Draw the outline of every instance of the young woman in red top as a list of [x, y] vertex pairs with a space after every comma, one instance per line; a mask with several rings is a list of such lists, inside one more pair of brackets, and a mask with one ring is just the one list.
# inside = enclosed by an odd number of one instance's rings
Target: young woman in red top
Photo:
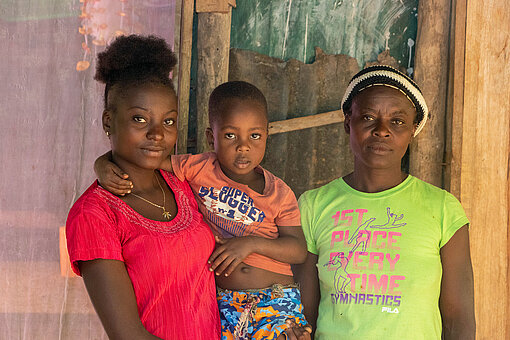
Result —
[[163, 40], [155, 37], [128, 36], [120, 37], [98, 56], [96, 79], [106, 84], [103, 128], [111, 143], [113, 162], [130, 174], [134, 187], [131, 194], [121, 197], [114, 196], [95, 183], [79, 198], [70, 211], [67, 223], [68, 247], [73, 268], [77, 274], [82, 275], [90, 297], [108, 336], [113, 339], [191, 339], [204, 340], [219, 339], [220, 327], [213, 274], [206, 263], [214, 248], [214, 238], [208, 226], [203, 220], [188, 184], [179, 180], [171, 173], [156, 170], [162, 161], [168, 157], [175, 145], [177, 134], [177, 99], [169, 74], [176, 62], [174, 55]]

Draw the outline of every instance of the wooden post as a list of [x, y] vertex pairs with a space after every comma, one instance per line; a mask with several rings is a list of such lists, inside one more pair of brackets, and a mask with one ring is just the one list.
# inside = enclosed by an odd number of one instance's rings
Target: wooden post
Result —
[[465, 70], [464, 64], [466, 25], [466, 4], [467, 0], [453, 0], [452, 5], [449, 62], [447, 111], [446, 120], [446, 142], [444, 182], [444, 188], [460, 199], [462, 143], [462, 121], [464, 106], [464, 92]]
[[209, 126], [208, 119], [208, 101], [210, 94], [214, 88], [224, 82], [228, 81], [228, 75], [230, 40], [231, 20], [231, 7], [229, 7], [228, 13], [198, 13], [198, 22], [197, 43], [198, 55], [197, 117], [197, 152], [202, 152], [209, 149], [205, 135], [205, 129]]
[[178, 108], [179, 112], [178, 119], [178, 130], [177, 153], [187, 153], [188, 126], [189, 106], [190, 81], [191, 61], [192, 39], [193, 22], [194, 0], [181, 0], [180, 3], [180, 16], [179, 43], [177, 47], [179, 52], [178, 64]]
[[430, 111], [429, 119], [424, 129], [418, 136], [411, 145], [410, 154], [410, 173], [428, 182], [441, 187], [444, 157], [445, 137], [445, 120], [447, 85], [449, 28], [450, 22], [450, 0], [440, 0], [436, 1], [419, 1], [418, 16], [418, 28], [415, 61], [415, 73], [414, 78], [421, 88]]
[[460, 193], [460, 198], [470, 220], [471, 255], [474, 269], [475, 287], [475, 302], [478, 339], [510, 339], [510, 229], [510, 181], [509, 177], [510, 143], [510, 88], [507, 83], [510, 78], [510, 8], [505, 1], [497, 0], [477, 1], [457, 0], [454, 5], [456, 21], [452, 44], [454, 51], [452, 89], [454, 96], [451, 101], [452, 123], [452, 160], [449, 180], [451, 188]]

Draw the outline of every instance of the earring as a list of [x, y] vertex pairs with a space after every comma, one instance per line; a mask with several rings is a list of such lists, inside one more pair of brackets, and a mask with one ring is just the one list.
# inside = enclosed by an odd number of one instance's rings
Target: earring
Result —
[[110, 132], [108, 131], [105, 132], [107, 137], [111, 136], [110, 135]]

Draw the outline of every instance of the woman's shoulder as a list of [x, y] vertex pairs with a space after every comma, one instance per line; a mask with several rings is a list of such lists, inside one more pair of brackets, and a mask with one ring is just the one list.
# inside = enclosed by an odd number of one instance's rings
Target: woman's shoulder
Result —
[[413, 176], [409, 175], [411, 178], [410, 187], [413, 192], [419, 193], [425, 197], [436, 198], [444, 197], [449, 196], [454, 196], [446, 190]]
[[70, 211], [77, 210], [87, 210], [92, 208], [96, 206], [106, 205], [106, 201], [103, 194], [102, 196], [100, 193], [101, 188], [96, 180], [91, 184], [75, 202], [72, 207]]
[[109, 204], [108, 195], [112, 195], [100, 187], [96, 180], [92, 185], [88, 187], [85, 191], [76, 201], [70, 209], [67, 219], [68, 223], [76, 219], [80, 220], [80, 219], [84, 218], [90, 219], [94, 217], [101, 218], [108, 218], [111, 214], [111, 204]]
[[336, 178], [328, 183], [313, 189], [307, 190], [301, 195], [299, 199], [300, 201], [305, 200], [309, 200], [307, 201], [314, 200], [323, 198], [326, 199], [330, 199], [327, 197], [331, 194], [338, 194], [342, 189], [341, 185], [343, 181], [342, 178]]
[[183, 179], [183, 180], [179, 179], [176, 175], [171, 172], [166, 171], [164, 170], [160, 170], [161, 175], [162, 175], [166, 182], [173, 191], [175, 191], [175, 190], [184, 192], [184, 193], [193, 195], [191, 189], [187, 180]]
[[453, 194], [446, 190], [429, 183], [417, 178], [413, 178], [413, 182], [409, 189], [410, 195], [420, 202], [426, 210], [434, 211], [442, 214], [446, 212], [459, 212], [460, 214], [464, 214], [462, 206], [460, 202]]

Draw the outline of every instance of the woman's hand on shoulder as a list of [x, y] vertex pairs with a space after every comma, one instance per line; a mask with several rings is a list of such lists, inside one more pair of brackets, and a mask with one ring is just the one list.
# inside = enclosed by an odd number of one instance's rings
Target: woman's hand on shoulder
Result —
[[130, 193], [133, 186], [132, 182], [128, 178], [129, 176], [116, 165], [111, 161], [111, 150], [103, 155], [97, 158], [94, 164], [94, 170], [102, 187], [115, 195], [122, 196]]

